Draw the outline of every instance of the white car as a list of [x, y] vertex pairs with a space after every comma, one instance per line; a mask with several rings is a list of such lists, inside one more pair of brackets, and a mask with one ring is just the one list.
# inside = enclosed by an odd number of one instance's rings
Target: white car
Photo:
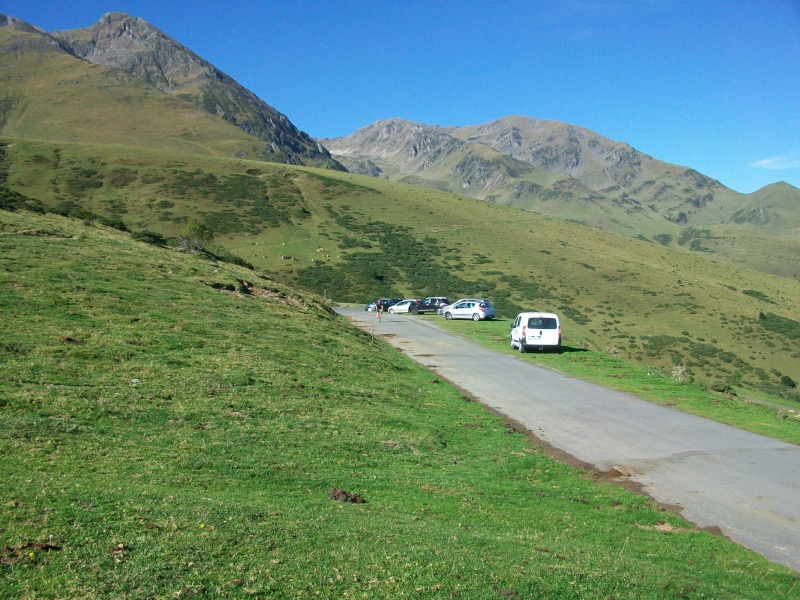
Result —
[[494, 318], [495, 312], [489, 301], [485, 299], [468, 298], [460, 300], [448, 306], [442, 307], [440, 314], [447, 319], [471, 319], [475, 321]]
[[409, 313], [412, 306], [416, 306], [420, 301], [417, 299], [405, 299], [400, 302], [390, 307], [387, 311], [391, 314], [404, 313]]
[[536, 348], [542, 350], [549, 348], [560, 352], [562, 338], [560, 321], [558, 316], [552, 313], [530, 312], [519, 313], [511, 325], [510, 345], [512, 349], [518, 349], [520, 353], [524, 353], [528, 350]]

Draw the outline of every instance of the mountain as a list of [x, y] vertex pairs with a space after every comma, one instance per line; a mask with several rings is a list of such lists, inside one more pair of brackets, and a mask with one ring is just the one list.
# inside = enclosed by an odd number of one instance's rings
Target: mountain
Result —
[[657, 216], [675, 224], [686, 224], [714, 200], [716, 194], [728, 191], [722, 184], [691, 169], [659, 161], [621, 142], [615, 142], [587, 129], [564, 123], [523, 117], [509, 117], [486, 124], [466, 127], [437, 127], [393, 119], [368, 126], [347, 137], [319, 140], [351, 170], [364, 174], [375, 174], [412, 183], [421, 183], [482, 199], [534, 209], [544, 208], [539, 204], [553, 201], [553, 192], [577, 198], [581, 204], [596, 204], [598, 210], [620, 206], [628, 213], [640, 213], [650, 219]]
[[[616, 142], [587, 129], [566, 123], [513, 116], [480, 125], [460, 127], [438, 127], [395, 118], [371, 124], [346, 137], [319, 140], [327, 149], [352, 172], [420, 185], [546, 214], [615, 232], [789, 277], [800, 273], [800, 251], [796, 243], [796, 229], [800, 224], [800, 190], [783, 183], [749, 195], [740, 194], [693, 169], [657, 160], [622, 142]], [[753, 246], [769, 245], [769, 251], [751, 251]]]
[[487, 124], [469, 127], [449, 128], [450, 133], [459, 139], [488, 146], [500, 153], [548, 171], [573, 178], [591, 190], [615, 200], [624, 202], [633, 200], [641, 205], [659, 204], [659, 211], [669, 220], [679, 223], [686, 222], [690, 215], [712, 201], [715, 193], [724, 187], [720, 183], [693, 170], [659, 161], [622, 142], [616, 142], [584, 128], [556, 121], [546, 121], [525, 117], [508, 117]]
[[[221, 119], [263, 142], [256, 151], [241, 151], [246, 155], [273, 161], [344, 170], [324, 148], [305, 133], [297, 129], [286, 117], [208, 62], [145, 21], [119, 12], [105, 14], [93, 27], [48, 33], [12, 17], [0, 15], [0, 27], [6, 30], [0, 51], [15, 54], [22, 50], [55, 55], [62, 53], [129, 75], [132, 81], [151, 86]], [[25, 101], [35, 102], [36, 98], [29, 98]]]

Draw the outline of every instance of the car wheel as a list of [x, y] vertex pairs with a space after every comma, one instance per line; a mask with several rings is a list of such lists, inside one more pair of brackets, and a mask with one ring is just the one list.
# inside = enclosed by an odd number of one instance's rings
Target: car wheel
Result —
[[414, 315], [418, 314], [418, 311], [416, 307], [412, 308], [411, 308], [409, 312]]
[[476, 313], [472, 316], [473, 321], [480, 321], [481, 317], [480, 318], [480, 314]]
[[451, 320], [452, 318], [452, 313], [448, 311], [445, 315], [444, 315], [447, 320]]
[[388, 312], [391, 314], [395, 314], [395, 310], [392, 308], [390, 308]]
[[525, 354], [527, 349], [525, 345], [522, 341], [522, 339], [520, 339], [518, 347], [519, 352]]

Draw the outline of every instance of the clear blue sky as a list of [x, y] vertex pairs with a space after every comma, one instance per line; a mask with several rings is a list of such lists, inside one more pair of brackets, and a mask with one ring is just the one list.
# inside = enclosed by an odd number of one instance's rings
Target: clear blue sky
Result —
[[467, 0], [331, 0], [231, 0], [215, 2], [204, 0], [0, 0], [0, 10], [48, 31], [90, 26], [106, 12], [121, 11], [143, 18], [239, 81], [313, 137], [345, 136], [377, 120], [398, 117], [427, 124], [472, 125], [515, 114], [581, 125], [612, 139], [626, 142], [655, 158], [694, 168], [743, 193], [780, 180], [800, 188], [800, 0], [542, 0], [495, 2]]

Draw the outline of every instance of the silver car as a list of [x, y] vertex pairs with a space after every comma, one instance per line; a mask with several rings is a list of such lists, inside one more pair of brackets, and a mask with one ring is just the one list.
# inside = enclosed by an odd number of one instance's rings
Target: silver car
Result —
[[410, 312], [412, 306], [416, 306], [420, 301], [417, 299], [405, 299], [400, 302], [390, 307], [388, 310], [389, 314], [406, 313]]
[[471, 298], [460, 300], [450, 305], [443, 307], [440, 314], [447, 319], [470, 319], [477, 321], [494, 318], [495, 312], [489, 301], [485, 299], [480, 299]]

